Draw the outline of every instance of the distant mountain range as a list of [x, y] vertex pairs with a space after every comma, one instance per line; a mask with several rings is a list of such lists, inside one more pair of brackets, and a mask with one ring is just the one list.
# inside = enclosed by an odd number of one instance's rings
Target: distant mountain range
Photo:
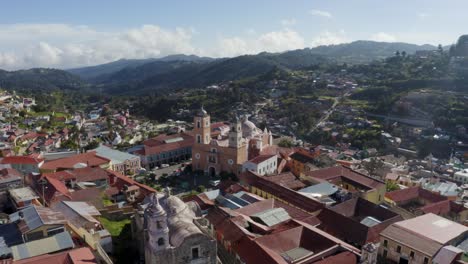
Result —
[[418, 50], [432, 50], [437, 48], [431, 45], [419, 45], [404, 43], [392, 43], [368, 41], [356, 41], [346, 44], [322, 46], [278, 53], [269, 53], [265, 52], [254, 55], [246, 55], [230, 58], [210, 58], [179, 54], [160, 58], [121, 60], [100, 65], [66, 70], [40, 69], [35, 69], [23, 71], [0, 71], [0, 87], [4, 88], [17, 89], [21, 88], [30, 89], [40, 88], [45, 89], [75, 89], [88, 86], [98, 86], [103, 91], [116, 94], [145, 93], [156, 89], [173, 88], [187, 88], [202, 87], [213, 83], [257, 76], [268, 72], [275, 68], [286, 70], [303, 68], [328, 62], [349, 63], [367, 63], [374, 60], [392, 56], [397, 51], [404, 51], [409, 55]]
[[0, 70], [0, 88], [4, 89], [19, 90], [42, 90], [65, 89], [80, 89], [89, 86], [88, 83], [78, 76], [62, 70], [42, 68], [33, 68], [35, 69], [12, 71], [8, 71]]

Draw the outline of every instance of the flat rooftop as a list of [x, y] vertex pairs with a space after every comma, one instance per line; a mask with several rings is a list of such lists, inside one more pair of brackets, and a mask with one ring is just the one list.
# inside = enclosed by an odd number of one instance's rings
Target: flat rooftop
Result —
[[456, 237], [468, 231], [468, 227], [462, 225], [439, 216], [431, 213], [423, 215], [411, 219], [395, 223], [394, 225], [412, 232], [425, 237], [429, 239], [437, 242], [441, 244], [445, 244]]
[[35, 192], [29, 187], [25, 187], [21, 188], [8, 190], [11, 196], [15, 201], [16, 202], [21, 202], [28, 201], [39, 198]]

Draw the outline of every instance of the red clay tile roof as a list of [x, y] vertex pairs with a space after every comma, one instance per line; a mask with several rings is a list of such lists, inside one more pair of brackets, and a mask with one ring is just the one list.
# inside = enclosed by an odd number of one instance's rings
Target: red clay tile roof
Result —
[[447, 200], [447, 198], [441, 195], [431, 192], [420, 187], [412, 187], [404, 189], [388, 192], [385, 195], [386, 198], [391, 200], [395, 202], [396, 203], [404, 203], [419, 198], [421, 198], [431, 203], [441, 202], [439, 201]]
[[46, 170], [70, 169], [74, 169], [77, 164], [81, 163], [85, 164], [90, 167], [94, 167], [103, 165], [110, 162], [110, 160], [96, 155], [96, 151], [92, 151], [68, 157], [54, 160], [46, 162], [42, 165], [41, 169]]
[[82, 248], [78, 248], [58, 253], [52, 254], [47, 254], [25, 259], [14, 261], [14, 264], [74, 264], [86, 264], [97, 263], [96, 259], [90, 249], [86, 247]]
[[354, 264], [358, 263], [358, 260], [356, 255], [351, 252], [347, 251], [346, 251], [325, 258], [322, 260], [318, 260], [320, 261], [313, 262], [313, 264]]
[[38, 164], [42, 162], [43, 160], [44, 159], [33, 158], [35, 157], [21, 156], [11, 156], [7, 157], [4, 157], [1, 161], [0, 163], [3, 164]]
[[273, 155], [260, 155], [248, 161], [251, 162], [255, 164], [260, 164], [260, 163], [269, 159], [277, 155], [275, 154], [271, 154]]
[[308, 212], [314, 212], [324, 207], [324, 205], [319, 202], [301, 194], [285, 186], [278, 184], [273, 181], [267, 180], [268, 177], [263, 177], [256, 174], [252, 172], [248, 171], [241, 174], [240, 176], [241, 180], [250, 185], [271, 194], [275, 196], [279, 199], [283, 200], [292, 205], [302, 209]]
[[48, 187], [46, 193], [46, 200], [50, 200], [55, 194], [55, 192], [58, 192], [63, 195], [69, 198], [71, 198], [70, 193], [68, 190], [68, 188], [60, 181], [54, 178], [45, 176], [44, 178], [47, 180], [49, 186]]
[[468, 208], [466, 208], [462, 205], [461, 205], [449, 200], [444, 200], [442, 201], [433, 203], [419, 208], [422, 212], [426, 213], [433, 213], [439, 215], [446, 215], [450, 213], [450, 212], [457, 213], [468, 210]]
[[106, 170], [109, 174], [111, 184], [113, 187], [117, 187], [120, 190], [122, 190], [123, 186], [126, 185], [130, 186], [134, 185], [139, 187], [144, 190], [144, 194], [145, 196], [148, 194], [157, 192], [156, 191], [156, 190], [148, 186], [135, 181], [132, 179], [118, 172], [113, 171], [108, 169], [109, 170]]
[[[192, 146], [194, 142], [194, 137], [185, 133], [170, 135], [163, 134], [158, 136], [154, 138], [143, 141], [144, 149], [144, 155], [151, 155], [169, 151], [176, 150], [182, 148], [186, 148]], [[163, 141], [170, 139], [177, 138], [179, 137], [183, 138], [183, 140], [171, 143], [166, 143]]]
[[75, 179], [75, 177], [70, 171], [66, 170], [67, 171], [61, 171], [49, 173], [42, 173], [42, 176], [44, 176], [56, 179], [62, 181], [67, 181]]
[[101, 180], [108, 180], [109, 178], [109, 174], [106, 170], [99, 167], [88, 167], [84, 168], [80, 168], [69, 171], [72, 175], [74, 175], [77, 181], [82, 182], [91, 182]]
[[299, 180], [295, 175], [290, 172], [280, 174], [276, 175], [266, 176], [263, 177], [264, 179], [293, 190], [298, 190], [303, 188], [307, 186]]
[[364, 188], [369, 189], [380, 188], [385, 186], [385, 183], [379, 180], [375, 179], [344, 166], [337, 166], [313, 171], [306, 172], [305, 175], [319, 180], [323, 180], [331, 182], [334, 181], [349, 181], [353, 183], [353, 184], [357, 184]]

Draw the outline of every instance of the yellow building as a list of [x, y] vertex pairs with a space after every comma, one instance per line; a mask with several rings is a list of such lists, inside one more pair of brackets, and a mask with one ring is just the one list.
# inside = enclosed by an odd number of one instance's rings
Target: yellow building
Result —
[[310, 182], [317, 183], [325, 181], [329, 182], [359, 196], [360, 197], [376, 204], [380, 204], [385, 200], [386, 186], [384, 182], [377, 179], [375, 179], [344, 166], [336, 166], [328, 168], [302, 173], [301, 178]]

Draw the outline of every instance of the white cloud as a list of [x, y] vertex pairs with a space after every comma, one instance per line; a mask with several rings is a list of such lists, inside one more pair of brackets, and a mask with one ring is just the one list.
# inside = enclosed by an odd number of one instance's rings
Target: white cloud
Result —
[[297, 32], [289, 29], [285, 29], [278, 31], [274, 31], [262, 34], [258, 36], [254, 36], [247, 38], [234, 37], [228, 38], [220, 38], [218, 42], [218, 48], [210, 55], [224, 57], [236, 56], [246, 54], [254, 54], [265, 51], [270, 52], [279, 52], [296, 49], [300, 49], [305, 47], [305, 41], [301, 35]]
[[313, 47], [324, 45], [333, 45], [350, 42], [350, 40], [346, 35], [343, 29], [342, 31], [335, 32], [325, 31], [321, 33], [312, 40], [311, 45]]
[[156, 25], [144, 25], [138, 28], [129, 29], [119, 32], [100, 32], [84, 26], [75, 26], [63, 24], [15, 24], [13, 25], [0, 25], [0, 42], [4, 50], [0, 50], [0, 68], [11, 69], [38, 67], [59, 67], [63, 68], [98, 64], [108, 62], [122, 58], [141, 58], [156, 57], [178, 53], [192, 54], [202, 52], [192, 46], [192, 35], [197, 33], [191, 28], [164, 29]]
[[326, 11], [314, 9], [309, 11], [310, 14], [316, 16], [328, 18], [332, 18], [333, 17], [331, 13]]
[[385, 42], [395, 42], [397, 39], [397, 37], [388, 33], [383, 32], [379, 32], [373, 35], [372, 35], [370, 39], [374, 41]]
[[280, 21], [283, 26], [287, 27], [295, 25], [297, 22], [297, 20], [293, 18], [289, 19], [284, 19]]

